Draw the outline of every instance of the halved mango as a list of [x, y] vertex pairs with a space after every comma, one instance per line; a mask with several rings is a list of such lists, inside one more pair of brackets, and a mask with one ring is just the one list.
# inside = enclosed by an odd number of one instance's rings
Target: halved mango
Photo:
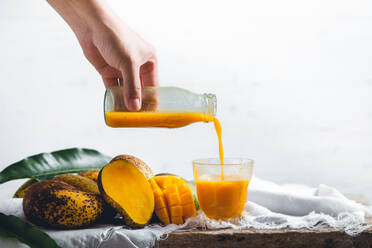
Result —
[[127, 155], [115, 158], [100, 171], [98, 178], [98, 183], [99, 189], [105, 200], [123, 216], [126, 224], [132, 227], [143, 227], [148, 223], [152, 216], [154, 209], [154, 194], [151, 186], [146, 176], [152, 173], [150, 168], [138, 159]]

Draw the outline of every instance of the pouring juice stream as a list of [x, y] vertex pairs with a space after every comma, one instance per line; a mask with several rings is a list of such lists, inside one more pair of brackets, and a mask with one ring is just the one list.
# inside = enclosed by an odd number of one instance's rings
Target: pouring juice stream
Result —
[[213, 118], [215, 119], [213, 120], [216, 133], [218, 138], [219, 148], [219, 155], [221, 166], [221, 181], [225, 180], [224, 179], [223, 161], [224, 154], [223, 152], [222, 135], [222, 129], [219, 120], [217, 118]]

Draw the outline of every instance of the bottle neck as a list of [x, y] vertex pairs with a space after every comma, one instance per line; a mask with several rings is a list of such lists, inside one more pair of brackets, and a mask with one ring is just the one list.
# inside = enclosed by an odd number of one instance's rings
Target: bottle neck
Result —
[[208, 116], [207, 122], [208, 121], [212, 121], [216, 115], [217, 109], [217, 99], [215, 95], [213, 94], [203, 94], [203, 96], [205, 103], [204, 110], [204, 114]]

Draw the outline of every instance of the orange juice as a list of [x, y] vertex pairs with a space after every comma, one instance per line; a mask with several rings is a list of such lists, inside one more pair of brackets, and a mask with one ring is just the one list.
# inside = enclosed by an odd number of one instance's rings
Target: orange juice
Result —
[[222, 136], [222, 129], [219, 120], [216, 118], [214, 118], [213, 123], [214, 121], [215, 130], [217, 134], [219, 146], [219, 155], [221, 166], [221, 180], [224, 180], [223, 162], [224, 153], [223, 153]]
[[205, 114], [194, 112], [105, 112], [105, 119], [108, 126], [115, 127], [159, 127], [176, 128], [185, 126], [191, 124], [195, 122], [206, 122], [213, 121], [214, 117]]
[[195, 182], [196, 186], [198, 199], [201, 210], [205, 213], [207, 217], [215, 219], [227, 220], [227, 219], [239, 217], [244, 208], [246, 202], [247, 196], [247, 188], [250, 180], [234, 181], [214, 181], [196, 180]]

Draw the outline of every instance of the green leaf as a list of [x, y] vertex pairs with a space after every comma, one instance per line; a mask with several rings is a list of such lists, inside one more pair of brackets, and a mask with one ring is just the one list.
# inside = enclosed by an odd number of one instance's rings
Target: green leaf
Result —
[[60, 246], [47, 234], [30, 224], [22, 220], [15, 216], [11, 215], [6, 215], [0, 212], [0, 236], [2, 237], [15, 238], [21, 242], [26, 244], [32, 248], [60, 248]]
[[80, 148], [72, 148], [48, 153], [43, 153], [28, 157], [5, 168], [0, 174], [0, 184], [11, 180], [25, 178], [33, 178], [39, 180], [44, 180], [49, 179], [59, 174], [80, 172], [91, 169], [100, 169], [109, 162], [111, 158], [95, 150]]

